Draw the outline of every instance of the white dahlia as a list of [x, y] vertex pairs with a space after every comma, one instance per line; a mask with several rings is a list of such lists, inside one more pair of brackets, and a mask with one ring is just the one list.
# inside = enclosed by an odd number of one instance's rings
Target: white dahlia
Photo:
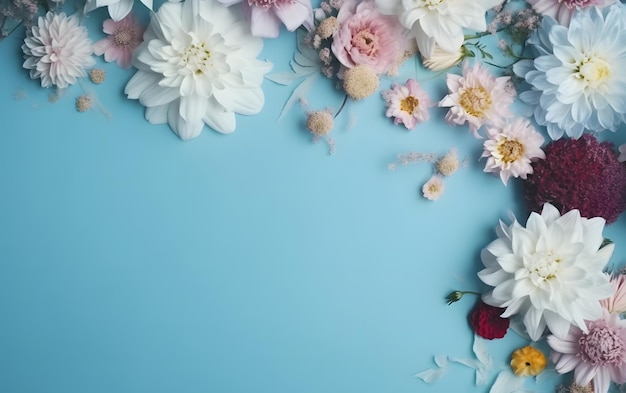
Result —
[[38, 18], [38, 23], [28, 30], [22, 49], [26, 59], [22, 66], [30, 71], [30, 78], [35, 79], [40, 78], [42, 87], [55, 86], [59, 88], [64, 88], [77, 82], [77, 78], [86, 76], [85, 68], [95, 65], [91, 43], [88, 37], [87, 29], [79, 24], [79, 19], [74, 15], [68, 16], [64, 13], [55, 14], [49, 11], [46, 15]]
[[436, 45], [446, 52], [457, 53], [464, 41], [464, 28], [476, 31], [486, 31], [485, 13], [489, 9], [501, 3], [504, 0], [375, 0], [378, 8], [383, 14], [397, 15], [402, 25], [411, 30], [411, 35], [415, 37], [421, 54], [427, 59], [432, 57]]
[[[134, 0], [86, 0], [84, 7], [84, 13], [87, 13], [101, 7], [107, 7], [109, 14], [113, 20], [117, 22], [129, 15], [133, 7]], [[152, 10], [153, 4], [153, 0], [141, 0], [141, 3], [145, 5], [148, 9]]]
[[621, 2], [602, 10], [593, 8], [575, 13], [568, 28], [557, 24], [551, 17], [545, 16], [541, 26], [528, 41], [537, 56], [534, 60], [523, 60], [514, 65], [514, 72], [525, 79], [532, 89], [519, 95], [522, 100], [535, 107], [534, 118], [541, 125], [545, 125], [551, 138], [558, 139], [565, 134], [578, 139], [585, 130], [600, 131], [607, 129], [615, 132], [626, 117], [626, 72], [626, 7]]
[[602, 317], [603, 311], [600, 301], [612, 295], [613, 289], [608, 275], [602, 272], [614, 250], [613, 243], [602, 247], [605, 220], [598, 217], [589, 219], [581, 217], [578, 210], [572, 210], [561, 216], [558, 210], [550, 204], [545, 204], [541, 215], [532, 212], [525, 228], [515, 221], [508, 226], [501, 222], [497, 232], [499, 237], [482, 250], [481, 258], [485, 268], [477, 274], [481, 280], [494, 288], [482, 297], [485, 302], [496, 307], [507, 308], [501, 317], [508, 317], [518, 314], [523, 317], [523, 322], [531, 339], [536, 341], [541, 337], [546, 326], [556, 337], [566, 337], [571, 324], [587, 332], [586, 320], [595, 320]]
[[168, 123], [174, 132], [183, 140], [195, 138], [200, 134], [205, 123], [218, 132], [229, 133], [235, 130], [235, 113], [249, 115], [258, 113], [264, 105], [264, 96], [261, 87], [264, 76], [271, 68], [270, 63], [256, 59], [263, 46], [262, 39], [253, 37], [247, 24], [234, 9], [225, 7], [215, 0], [188, 0], [184, 2], [166, 2], [153, 16], [144, 37], [144, 42], [136, 49], [133, 64], [138, 70], [125, 87], [125, 93], [132, 99], [138, 99], [141, 104], [147, 107], [145, 115], [147, 120], [154, 124]]

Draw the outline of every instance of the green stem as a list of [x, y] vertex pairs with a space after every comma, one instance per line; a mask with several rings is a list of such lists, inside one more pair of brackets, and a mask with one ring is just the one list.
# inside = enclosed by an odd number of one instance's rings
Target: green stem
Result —
[[337, 118], [337, 117], [341, 112], [345, 106], [346, 104], [348, 99], [348, 95], [346, 94], [344, 97], [343, 101], [339, 109], [333, 118], [333, 119]]

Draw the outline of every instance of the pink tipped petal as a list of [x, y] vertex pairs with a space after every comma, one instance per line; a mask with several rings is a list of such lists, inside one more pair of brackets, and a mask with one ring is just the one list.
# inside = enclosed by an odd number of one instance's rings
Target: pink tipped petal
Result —
[[278, 37], [280, 30], [280, 20], [274, 13], [259, 7], [250, 7], [251, 14], [250, 18], [251, 31], [253, 36], [267, 38], [274, 38]]
[[283, 23], [289, 31], [294, 31], [305, 22], [312, 11], [311, 9], [306, 7], [306, 5], [296, 2], [284, 5], [279, 7], [275, 7], [275, 12], [277, 16]]

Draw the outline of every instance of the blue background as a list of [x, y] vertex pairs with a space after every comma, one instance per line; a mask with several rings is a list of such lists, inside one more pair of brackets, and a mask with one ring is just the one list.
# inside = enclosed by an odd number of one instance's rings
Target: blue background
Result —
[[[0, 188], [0, 393], [211, 392], [222, 393], [419, 392], [488, 392], [488, 386], [475, 387], [472, 369], [453, 364], [439, 382], [428, 386], [413, 375], [433, 366], [433, 354], [471, 357], [472, 333], [465, 319], [475, 300], [470, 298], [448, 307], [443, 298], [452, 289], [484, 290], [474, 275], [480, 268], [479, 251], [495, 237], [495, 225], [513, 211], [524, 222], [526, 214], [520, 198], [521, 185], [516, 179], [506, 188], [497, 177], [483, 173], [482, 144], [463, 127], [448, 127], [442, 121], [445, 109], [431, 108], [431, 121], [409, 132], [384, 117], [384, 102], [378, 94], [364, 101], [348, 103], [333, 133], [337, 152], [330, 156], [323, 141], [314, 145], [304, 127], [304, 110], [297, 106], [278, 122], [277, 117], [293, 88], [264, 82], [266, 105], [259, 116], [237, 118], [237, 132], [224, 136], [206, 128], [197, 140], [182, 142], [165, 126], [150, 125], [143, 118], [144, 108], [137, 102], [124, 99], [123, 88], [133, 72], [98, 60], [108, 77], [99, 87], [84, 79], [53, 104], [49, 99], [52, 89], [44, 89], [21, 67], [23, 30], [19, 30], [0, 44]], [[421, 186], [433, 172], [428, 163], [387, 170], [397, 154], [412, 151], [442, 154], [456, 146], [466, 165], [447, 180], [442, 198], [434, 203], [421, 198]], [[295, 46], [294, 36], [284, 31], [278, 40], [267, 40], [262, 56], [275, 64], [274, 71], [288, 70]], [[339, 107], [343, 97], [322, 78], [308, 95], [310, 108]], [[506, 339], [488, 343], [496, 364], [492, 376], [507, 364], [511, 351], [527, 342], [510, 332]], [[613, 264], [624, 264], [626, 225], [623, 217], [604, 232], [617, 243]], [[85, 20], [94, 41], [103, 37], [100, 26], [107, 12], [99, 8]], [[98, 99], [98, 109], [77, 113], [74, 99], [84, 92]], [[423, 82], [434, 101], [447, 93], [442, 77]], [[382, 80], [382, 88], [416, 75], [415, 60], [410, 60], [395, 79]], [[626, 128], [600, 137], [626, 144]], [[545, 384], [534, 391], [551, 391]]]

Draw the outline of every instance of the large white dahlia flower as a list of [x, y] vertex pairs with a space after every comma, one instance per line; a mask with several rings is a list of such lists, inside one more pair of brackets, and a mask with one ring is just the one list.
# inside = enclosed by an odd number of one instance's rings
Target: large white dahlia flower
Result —
[[519, 98], [535, 107], [534, 116], [538, 124], [545, 125], [552, 139], [559, 139], [564, 133], [578, 139], [585, 130], [597, 131], [608, 130], [615, 131], [626, 118], [626, 44], [626, 7], [621, 2], [602, 10], [595, 8], [575, 12], [569, 27], [562, 26], [549, 16], [544, 16], [541, 26], [527, 42], [534, 51], [535, 59], [519, 61], [514, 67], [514, 72], [532, 86], [531, 90], [521, 93]]
[[599, 301], [613, 295], [613, 289], [608, 276], [603, 271], [614, 249], [613, 243], [601, 247], [603, 240], [602, 232], [605, 224], [604, 218], [582, 218], [577, 210], [572, 210], [561, 216], [558, 210], [550, 204], [545, 204], [541, 215], [532, 212], [525, 228], [516, 221], [508, 226], [501, 222], [497, 232], [499, 237], [482, 250], [481, 258], [485, 268], [478, 273], [480, 280], [495, 288], [482, 297], [485, 302], [496, 307], [506, 308], [503, 317], [509, 317], [518, 314], [523, 317], [523, 322], [531, 339], [536, 341], [541, 337], [546, 327], [557, 337], [565, 337], [572, 324], [587, 333], [586, 321], [602, 318], [603, 310]]
[[235, 113], [249, 115], [258, 113], [264, 105], [264, 96], [261, 86], [264, 76], [271, 68], [271, 64], [256, 58], [262, 49], [263, 41], [251, 35], [248, 25], [234, 9], [227, 8], [215, 0], [188, 0], [183, 2], [168, 2], [162, 5], [152, 18], [144, 37], [144, 42], [136, 49], [133, 64], [138, 70], [125, 87], [125, 93], [132, 99], [138, 99], [141, 104], [147, 107], [145, 115], [147, 120], [154, 124], [168, 123], [174, 132], [183, 140], [195, 138], [200, 134], [205, 123], [216, 131], [223, 133], [233, 132], [236, 126]]
[[59, 88], [64, 88], [77, 82], [77, 78], [86, 76], [85, 68], [95, 65], [91, 43], [88, 37], [87, 29], [80, 25], [78, 17], [74, 15], [68, 16], [64, 13], [56, 13], [49, 12], [45, 16], [38, 17], [38, 23], [28, 30], [22, 49], [26, 60], [23, 64], [23, 67], [30, 70], [30, 78], [35, 79], [40, 78], [42, 87], [48, 87], [55, 86]]
[[[101, 7], [107, 7], [109, 14], [114, 21], [119, 21], [129, 15], [133, 8], [134, 0], [86, 0], [84, 7], [84, 13], [87, 13]], [[141, 3], [145, 5], [148, 9], [152, 10], [153, 6], [153, 0], [141, 0]]]
[[476, 31], [486, 31], [485, 13], [489, 9], [501, 3], [504, 0], [375, 0], [377, 8], [384, 14], [396, 15], [403, 26], [411, 30], [411, 35], [415, 38], [422, 56], [428, 59], [432, 57], [436, 46], [445, 52], [458, 53], [460, 48], [464, 41], [464, 28]]

